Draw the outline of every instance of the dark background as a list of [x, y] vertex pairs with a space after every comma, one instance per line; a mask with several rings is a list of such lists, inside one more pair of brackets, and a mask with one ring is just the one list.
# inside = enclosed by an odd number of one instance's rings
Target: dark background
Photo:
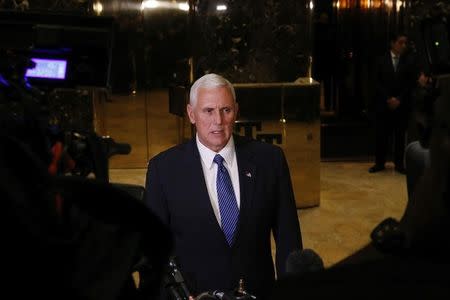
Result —
[[[55, 24], [84, 27], [88, 26], [91, 19], [112, 19], [106, 34], [113, 32], [113, 38], [105, 40], [84, 34], [70, 39], [79, 41], [79, 45], [92, 49], [83, 56], [77, 52], [73, 56], [81, 57], [104, 77], [90, 74], [116, 93], [128, 94], [140, 89], [166, 88], [175, 85], [190, 86], [190, 71], [189, 58], [193, 60], [192, 71], [195, 79], [207, 72], [221, 73], [233, 82], [272, 82], [293, 81], [299, 77], [311, 76], [323, 85], [323, 98], [321, 103], [322, 147], [321, 158], [326, 160], [355, 159], [370, 160], [373, 153], [373, 109], [372, 105], [374, 60], [389, 47], [388, 36], [393, 31], [405, 31], [410, 37], [412, 54], [420, 60], [428, 71], [437, 74], [449, 72], [449, 23], [450, 3], [446, 1], [416, 0], [393, 0], [389, 6], [386, 1], [366, 0], [342, 1], [330, 0], [313, 1], [313, 10], [308, 0], [199, 0], [197, 6], [189, 11], [174, 9], [140, 10], [141, 1], [129, 1], [107, 0], [101, 1], [103, 11], [93, 10], [95, 1], [83, 0], [61, 1], [42, 1], [0, 0], [0, 9], [5, 15], [13, 12], [22, 14], [26, 20], [31, 12], [45, 17], [32, 24], [50, 22], [44, 15], [51, 14], [56, 16]], [[5, 27], [2, 22], [2, 46], [9, 38], [27, 45], [36, 38], [35, 31], [30, 29]], [[227, 5], [227, 11], [218, 11], [214, 8], [219, 4]], [[77, 80], [90, 78], [81, 74]], [[92, 27], [98, 29], [100, 22]], [[2, 17], [1, 22], [8, 20]]]

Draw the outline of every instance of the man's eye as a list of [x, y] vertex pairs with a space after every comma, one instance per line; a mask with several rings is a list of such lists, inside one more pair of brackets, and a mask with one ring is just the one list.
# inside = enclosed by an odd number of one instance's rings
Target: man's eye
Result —
[[231, 108], [224, 108], [223, 111], [227, 113], [231, 112]]

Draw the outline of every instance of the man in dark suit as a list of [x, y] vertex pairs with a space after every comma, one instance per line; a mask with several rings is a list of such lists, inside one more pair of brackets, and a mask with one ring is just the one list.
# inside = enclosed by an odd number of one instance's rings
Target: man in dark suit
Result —
[[192, 86], [187, 111], [191, 122], [196, 128], [196, 136], [189, 141], [161, 153], [150, 160], [146, 182], [145, 202], [174, 233], [174, 254], [178, 260], [180, 268], [193, 294], [214, 290], [230, 291], [238, 286], [239, 280], [243, 278], [247, 292], [262, 297], [270, 289], [275, 279], [271, 248], [271, 231], [276, 245], [276, 269], [278, 277], [284, 275], [287, 256], [293, 251], [302, 248], [301, 235], [288, 166], [282, 150], [276, 146], [233, 135], [233, 128], [238, 110], [233, 86], [224, 78], [215, 74], [208, 74], [197, 80]]
[[415, 83], [415, 75], [414, 65], [406, 54], [408, 38], [403, 34], [394, 34], [390, 40], [390, 50], [387, 54], [380, 58], [376, 66], [375, 91], [376, 127], [376, 142], [375, 165], [368, 170], [371, 174], [385, 169], [385, 165], [388, 148], [389, 137], [393, 135], [394, 151], [394, 157], [395, 170], [404, 174], [405, 172], [403, 159], [405, 146], [405, 139], [410, 103], [410, 92]]

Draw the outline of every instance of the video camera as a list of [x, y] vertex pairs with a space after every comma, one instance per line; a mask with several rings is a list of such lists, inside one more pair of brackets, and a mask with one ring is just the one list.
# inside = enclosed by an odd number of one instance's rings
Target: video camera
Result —
[[[68, 173], [85, 177], [92, 173], [100, 180], [109, 181], [108, 170], [108, 161], [111, 156], [118, 154], [130, 154], [131, 148], [129, 144], [116, 143], [110, 136], [97, 136], [92, 127], [92, 118], [86, 116], [84, 120], [65, 114], [59, 112], [63, 103], [55, 103], [61, 97], [54, 90], [44, 91], [30, 85], [26, 74], [36, 70], [33, 66], [33, 61], [23, 56], [9, 55], [4, 65], [14, 66], [11, 70], [0, 69], [0, 111], [2, 130], [7, 134], [26, 142], [38, 156], [52, 168], [54, 175]], [[79, 95], [75, 92], [68, 95], [75, 99], [68, 99], [76, 102], [82, 107], [82, 101], [76, 101], [90, 96], [88, 95]], [[80, 115], [89, 115], [93, 112], [88, 109]]]
[[36, 68], [28, 70], [27, 75], [30, 84], [42, 88], [74, 88], [78, 87], [101, 88], [110, 88], [110, 73], [116, 24], [112, 17], [107, 17], [59, 14], [9, 11], [0, 11], [0, 49], [11, 49], [15, 51], [20, 51], [36, 64]]
[[96, 134], [94, 129], [93, 93], [106, 93], [109, 89], [109, 84], [112, 44], [114, 33], [113, 18], [26, 13], [0, 11], [0, 87], [0, 117], [4, 132], [28, 143], [31, 147], [49, 166], [49, 170], [55, 174], [71, 174], [85, 177], [93, 173], [97, 179], [109, 182], [108, 159], [114, 154], [128, 154], [131, 150], [130, 145], [117, 143], [109, 136], [103, 137]]

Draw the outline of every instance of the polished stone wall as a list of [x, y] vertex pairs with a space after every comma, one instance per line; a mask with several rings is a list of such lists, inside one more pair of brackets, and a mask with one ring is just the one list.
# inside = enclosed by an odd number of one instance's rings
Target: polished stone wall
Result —
[[297, 78], [306, 76], [308, 71], [311, 48], [311, 10], [307, 1], [248, 0], [230, 0], [224, 2], [228, 8], [222, 11], [216, 10], [218, 1], [199, 1], [196, 22], [195, 42], [198, 46], [194, 48], [196, 78], [208, 72], [220, 73], [234, 82], [272, 82], [293, 81]]
[[[438, 14], [446, 15], [450, 10], [448, 1], [416, 0], [390, 1], [392, 7], [402, 4], [401, 14], [381, 12], [387, 4], [370, 10], [364, 9], [368, 2], [360, 0], [340, 1], [340, 9], [336, 10], [337, 1], [281, 0], [216, 0], [178, 1], [164, 0], [158, 1], [173, 6], [162, 8], [141, 10], [142, 1], [96, 0], [33, 0], [0, 0], [0, 9], [12, 9], [20, 11], [35, 11], [68, 14], [80, 14], [106, 16], [113, 16], [117, 23], [117, 35], [112, 73], [113, 83], [116, 91], [128, 93], [137, 88], [166, 87], [172, 83], [185, 83], [189, 81], [188, 57], [194, 56], [194, 78], [209, 72], [218, 72], [238, 83], [265, 82], [285, 82], [309, 75], [310, 57], [315, 46], [313, 40], [315, 23], [325, 2], [329, 7], [331, 24], [339, 24], [338, 29], [346, 32], [334, 34], [339, 38], [335, 51], [342, 49], [344, 53], [337, 53], [334, 58], [344, 64], [338, 68], [345, 71], [347, 58], [345, 44], [360, 32], [368, 39], [383, 40], [384, 29], [380, 29], [380, 21], [386, 13], [386, 24], [410, 31], [415, 37], [424, 18]], [[365, 108], [370, 90], [357, 80], [365, 76], [355, 76], [354, 86], [347, 87], [341, 98], [350, 99], [349, 109], [362, 106], [353, 99], [363, 99]], [[364, 59], [366, 41], [358, 49], [353, 49], [354, 59]], [[180, 9], [178, 5], [187, 2], [195, 3], [190, 12]], [[378, 49], [384, 45], [376, 43], [366, 49]], [[217, 10], [217, 5], [225, 5], [227, 10]], [[350, 76], [344, 72], [338, 79]], [[372, 6], [382, 1], [371, 1]], [[343, 79], [343, 85], [351, 80]], [[321, 62], [313, 62], [313, 67]]]

